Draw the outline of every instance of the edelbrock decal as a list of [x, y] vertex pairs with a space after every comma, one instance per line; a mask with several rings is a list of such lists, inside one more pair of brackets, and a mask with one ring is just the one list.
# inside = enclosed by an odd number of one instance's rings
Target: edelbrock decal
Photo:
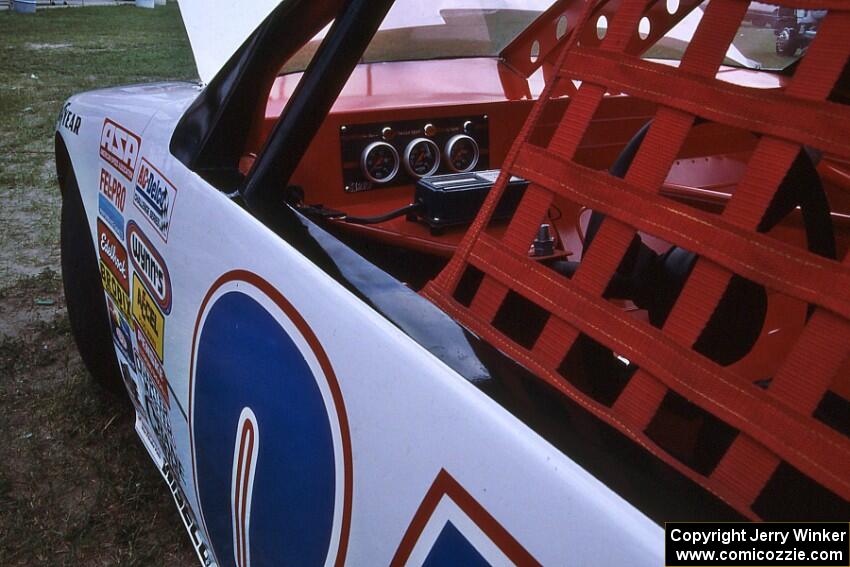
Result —
[[173, 208], [176, 197], [176, 189], [161, 173], [146, 160], [142, 158], [139, 174], [136, 182], [134, 196], [134, 203], [163, 239], [167, 242]]
[[76, 114], [71, 110], [70, 103], [67, 101], [60, 112], [59, 123], [60, 127], [75, 135], [79, 135], [79, 131], [82, 121], [81, 117]]
[[119, 281], [125, 289], [129, 290], [129, 282], [127, 253], [122, 244], [114, 234], [99, 217], [97, 221], [99, 255], [101, 259]]
[[132, 311], [134, 319], [138, 322], [145, 336], [150, 342], [159, 361], [163, 361], [164, 337], [164, 328], [165, 322], [164, 317], [157, 306], [153, 298], [142, 284], [136, 273], [133, 273], [133, 294]]
[[172, 296], [172, 290], [169, 272], [162, 257], [136, 223], [132, 220], [127, 223], [127, 245], [135, 271], [139, 275], [149, 291], [153, 294], [155, 300], [166, 316], [171, 312]]
[[100, 217], [104, 220], [118, 237], [119, 239], [123, 240], [125, 232], [124, 229], [124, 218], [111, 202], [102, 194], [98, 194], [98, 208]]
[[134, 176], [141, 143], [141, 139], [135, 134], [109, 119], [105, 119], [103, 126], [100, 147], [100, 157], [112, 166], [131, 182]]
[[122, 183], [105, 169], [101, 169], [99, 190], [115, 207], [120, 213], [124, 213], [127, 189]]

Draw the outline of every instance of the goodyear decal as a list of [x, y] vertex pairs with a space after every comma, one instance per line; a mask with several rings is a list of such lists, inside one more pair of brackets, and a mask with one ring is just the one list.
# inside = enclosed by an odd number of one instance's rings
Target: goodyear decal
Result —
[[141, 139], [135, 134], [109, 119], [105, 119], [103, 127], [100, 146], [100, 157], [112, 166], [131, 182], [133, 180], [141, 143]]
[[136, 340], [138, 347], [138, 357], [160, 394], [166, 407], [170, 408], [170, 401], [168, 389], [168, 381], [161, 363], [160, 363], [154, 350], [143, 333], [138, 323], [135, 324]]
[[136, 183], [133, 202], [164, 240], [167, 241], [176, 193], [176, 189], [159, 171], [143, 158]]
[[124, 230], [124, 219], [120, 212], [115, 207], [103, 194], [98, 194], [98, 208], [100, 217], [104, 220], [120, 239], [123, 240], [125, 231]]
[[66, 102], [60, 113], [59, 122], [58, 121], [60, 127], [75, 135], [79, 135], [79, 130], [82, 120], [80, 116], [73, 112], [69, 102]]
[[114, 300], [119, 310], [124, 314], [129, 316], [130, 310], [130, 300], [128, 291], [124, 289], [120, 282], [101, 259], [100, 264], [101, 278], [104, 289]]
[[97, 219], [98, 242], [98, 246], [100, 258], [122, 285], [124, 289], [129, 290], [129, 281], [127, 253], [120, 241], [101, 219]]
[[164, 337], [164, 327], [165, 323], [164, 316], [159, 310], [154, 299], [142, 284], [135, 272], [133, 278], [133, 296], [132, 311], [134, 319], [138, 322], [144, 335], [150, 342], [159, 361], [163, 361]]
[[172, 290], [169, 272], [163, 258], [135, 222], [131, 220], [127, 226], [127, 245], [135, 271], [140, 277], [147, 288], [151, 293], [159, 306], [166, 315], [171, 312]]
[[100, 178], [99, 190], [114, 206], [120, 213], [124, 213], [127, 189], [120, 181], [105, 169], [101, 169]]

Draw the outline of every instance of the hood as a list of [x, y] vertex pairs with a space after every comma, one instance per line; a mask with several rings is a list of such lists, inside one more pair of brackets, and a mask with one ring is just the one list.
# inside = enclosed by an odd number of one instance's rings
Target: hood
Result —
[[212, 79], [233, 54], [282, 0], [241, 0], [237, 2], [230, 0], [180, 0], [179, 6], [201, 80], [206, 84]]

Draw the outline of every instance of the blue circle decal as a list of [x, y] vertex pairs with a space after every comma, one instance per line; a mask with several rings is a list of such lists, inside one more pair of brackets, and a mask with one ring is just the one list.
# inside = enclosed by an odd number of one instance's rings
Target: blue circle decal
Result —
[[297, 344], [278, 320], [263, 304], [241, 290], [226, 291], [213, 300], [196, 335], [195, 362], [191, 408], [192, 442], [197, 492], [206, 530], [220, 566], [275, 565], [324, 565], [331, 551], [339, 476], [335, 451], [333, 406], [323, 395], [317, 377]]

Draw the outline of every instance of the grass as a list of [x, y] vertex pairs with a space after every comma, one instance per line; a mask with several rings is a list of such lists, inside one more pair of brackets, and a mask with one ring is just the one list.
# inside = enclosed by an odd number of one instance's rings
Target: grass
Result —
[[0, 154], [0, 225], [5, 229], [0, 232], [0, 286], [9, 285], [21, 276], [35, 274], [58, 263], [59, 198], [53, 163], [53, 134], [55, 122], [64, 101], [72, 94], [103, 87], [163, 80], [192, 80], [196, 78], [196, 70], [177, 5], [171, 3], [153, 10], [138, 9], [132, 6], [118, 6], [43, 10], [34, 15], [21, 15], [10, 11], [0, 12]]
[[[762, 69], [771, 70], [781, 70], [795, 61], [799, 57], [790, 57], [777, 54], [775, 50], [775, 44], [776, 38], [772, 28], [756, 27], [746, 23], [739, 28], [734, 44], [744, 56], [760, 64]], [[650, 58], [669, 59], [681, 59], [687, 44], [678, 40], [663, 38], [648, 50], [644, 57]], [[724, 63], [734, 66], [740, 65], [728, 59]]]
[[133, 432], [134, 415], [126, 401], [106, 394], [93, 383], [78, 356], [70, 334], [59, 275], [53, 271], [59, 264], [59, 219], [60, 201], [53, 160], [53, 128], [63, 102], [73, 93], [116, 85], [174, 79], [195, 79], [194, 64], [176, 3], [148, 11], [129, 6], [42, 10], [33, 16], [0, 11], [0, 426], [4, 439], [0, 446], [0, 562], [1, 566], [48, 565], [191, 565], [197, 562], [168, 490]]

